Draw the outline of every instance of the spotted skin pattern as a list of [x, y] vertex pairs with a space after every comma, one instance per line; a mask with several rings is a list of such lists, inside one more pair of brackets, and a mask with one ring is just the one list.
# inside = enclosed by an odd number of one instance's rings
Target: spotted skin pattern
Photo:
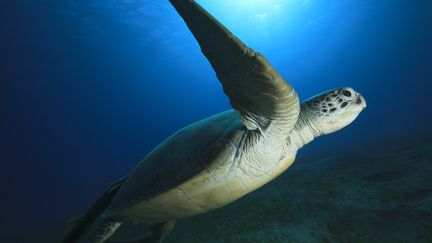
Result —
[[351, 102], [358, 102], [353, 98], [355, 98], [354, 91], [350, 88], [345, 88], [341, 89], [336, 89], [330, 92], [327, 92], [319, 95], [314, 98], [313, 101], [308, 103], [309, 108], [313, 111], [320, 117], [326, 116], [327, 118], [332, 113], [336, 112], [344, 108]]

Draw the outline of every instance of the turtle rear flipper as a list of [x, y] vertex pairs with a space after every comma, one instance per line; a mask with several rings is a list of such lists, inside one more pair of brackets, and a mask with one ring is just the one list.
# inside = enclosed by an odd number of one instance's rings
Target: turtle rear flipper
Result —
[[102, 243], [109, 239], [122, 224], [123, 223], [118, 221], [107, 219], [99, 219], [93, 224], [95, 228], [90, 230], [89, 235], [89, 236], [85, 238], [84, 242], [87, 243]]
[[154, 226], [150, 227], [152, 234], [146, 238], [140, 240], [139, 243], [157, 243], [162, 242], [163, 238], [164, 240], [172, 230], [175, 224], [175, 223], [174, 219], [173, 221], [169, 221], [167, 222], [158, 224]]
[[[151, 232], [143, 232], [142, 235], [127, 239], [110, 239], [106, 242], [109, 243], [159, 243], [163, 241], [173, 229], [175, 224], [175, 220], [160, 223], [152, 226], [148, 228]], [[118, 238], [114, 236], [113, 236], [113, 238]]]
[[123, 178], [111, 184], [107, 190], [95, 201], [87, 212], [83, 216], [73, 219], [68, 222], [68, 229], [65, 238], [63, 239], [63, 243], [70, 243], [77, 242], [83, 234], [85, 232], [91, 227], [101, 214], [108, 206], [111, 202], [120, 187], [126, 178]]

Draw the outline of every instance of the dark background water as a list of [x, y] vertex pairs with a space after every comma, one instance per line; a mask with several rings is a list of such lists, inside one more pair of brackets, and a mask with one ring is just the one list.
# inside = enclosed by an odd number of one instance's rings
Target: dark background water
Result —
[[[202, 55], [195, 41], [168, 1], [40, 1], [6, 0], [0, 2], [0, 128], [1, 162], [0, 179], [1, 185], [2, 235], [34, 231], [81, 213], [110, 182], [126, 174], [153, 147], [175, 131], [195, 121], [231, 108], [210, 66]], [[366, 142], [428, 131], [432, 129], [432, 114], [430, 106], [432, 81], [432, 1], [412, 1], [378, 0], [359, 1], [325, 0], [217, 1], [203, 0], [198, 1], [250, 46], [265, 55], [282, 75], [294, 86], [302, 99], [331, 88], [349, 86], [362, 93], [367, 101], [368, 107], [353, 124], [339, 132], [323, 137], [304, 148], [300, 156], [327, 150], [347, 149]]]

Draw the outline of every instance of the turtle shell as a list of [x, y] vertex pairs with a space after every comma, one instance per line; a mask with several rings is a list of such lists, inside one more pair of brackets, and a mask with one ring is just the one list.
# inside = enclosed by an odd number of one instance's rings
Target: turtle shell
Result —
[[238, 134], [243, 133], [247, 130], [240, 120], [240, 116], [234, 109], [224, 112], [192, 124], [180, 130], [160, 144], [145, 157], [131, 173], [121, 187], [104, 215], [111, 216], [144, 200], [148, 200], [172, 189], [198, 174], [204, 170], [208, 169], [215, 160], [227, 147], [238, 146]]

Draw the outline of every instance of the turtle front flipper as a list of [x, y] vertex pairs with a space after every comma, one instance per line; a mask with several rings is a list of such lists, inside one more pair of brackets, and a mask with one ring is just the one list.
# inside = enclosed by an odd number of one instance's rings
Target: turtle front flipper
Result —
[[193, 0], [169, 0], [184, 20], [199, 43], [202, 51], [214, 69], [218, 78], [221, 82], [233, 108], [240, 113], [243, 124], [250, 130], [258, 130], [261, 134], [284, 139], [290, 134], [296, 123], [299, 112], [299, 102], [298, 97], [292, 86], [287, 83], [261, 54], [254, 51], [243, 43]]

